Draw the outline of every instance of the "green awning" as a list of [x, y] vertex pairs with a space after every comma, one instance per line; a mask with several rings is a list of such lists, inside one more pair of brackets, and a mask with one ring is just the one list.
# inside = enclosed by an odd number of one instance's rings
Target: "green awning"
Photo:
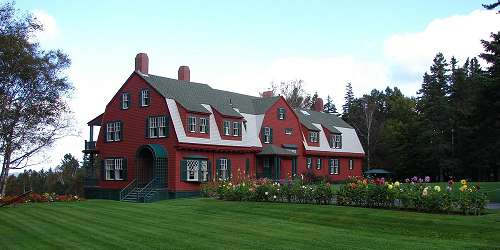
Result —
[[293, 150], [287, 149], [273, 145], [265, 145], [262, 151], [256, 154], [259, 156], [277, 155], [282, 156], [296, 156], [297, 154]]
[[[153, 154], [155, 158], [167, 158], [167, 152], [163, 146], [158, 144], [148, 144], [142, 146], [141, 149], [147, 147], [145, 148], [149, 148]], [[139, 149], [138, 152], [140, 151]]]

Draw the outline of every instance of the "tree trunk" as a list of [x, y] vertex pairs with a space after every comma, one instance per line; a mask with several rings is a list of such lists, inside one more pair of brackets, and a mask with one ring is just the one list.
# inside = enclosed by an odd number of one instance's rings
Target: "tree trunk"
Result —
[[4, 197], [6, 192], [7, 179], [8, 177], [10, 164], [10, 160], [11, 156], [10, 147], [7, 147], [5, 151], [3, 164], [2, 167], [2, 172], [0, 178], [0, 197]]

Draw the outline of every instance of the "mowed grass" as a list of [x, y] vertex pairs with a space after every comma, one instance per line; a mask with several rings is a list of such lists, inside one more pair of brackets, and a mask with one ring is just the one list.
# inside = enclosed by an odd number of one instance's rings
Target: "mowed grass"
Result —
[[201, 198], [169, 200], [147, 204], [138, 204], [101, 200], [90, 200], [81, 202], [25, 204], [19, 207], [0, 208], [0, 249], [90, 249], [101, 249], [182, 248], [215, 249], [227, 248], [234, 249], [382, 249], [487, 249], [500, 248], [500, 212], [491, 210], [484, 216], [469, 216], [434, 214], [376, 209], [341, 207], [329, 205], [265, 203], [243, 202], [228, 202]]

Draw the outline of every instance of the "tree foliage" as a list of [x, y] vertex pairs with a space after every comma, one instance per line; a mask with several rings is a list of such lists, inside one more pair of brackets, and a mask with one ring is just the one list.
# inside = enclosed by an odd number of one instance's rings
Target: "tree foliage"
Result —
[[72, 89], [71, 84], [63, 73], [69, 67], [70, 63], [69, 57], [59, 50], [43, 50], [35, 40], [35, 34], [43, 28], [31, 15], [20, 16], [11, 3], [7, 3], [0, 6], [0, 141], [0, 157], [2, 161], [2, 172], [0, 178], [0, 194], [4, 194], [6, 181], [10, 169], [21, 168], [35, 164], [30, 160], [35, 155], [50, 146], [59, 138], [68, 134], [70, 126], [70, 119], [65, 119], [70, 112], [66, 101]]
[[330, 95], [328, 95], [325, 103], [323, 108], [323, 112], [333, 114], [337, 114], [337, 110], [334, 102]]

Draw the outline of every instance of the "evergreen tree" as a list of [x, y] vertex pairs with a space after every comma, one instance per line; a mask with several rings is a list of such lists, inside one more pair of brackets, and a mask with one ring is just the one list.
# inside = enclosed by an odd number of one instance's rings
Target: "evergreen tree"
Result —
[[350, 108], [354, 100], [354, 96], [352, 88], [351, 82], [348, 82], [346, 85], [344, 101], [345, 100], [343, 107], [342, 105], [343, 112], [342, 117], [344, 120], [348, 120], [348, 119]]
[[332, 99], [329, 94], [327, 97], [326, 103], [325, 103], [323, 108], [323, 112], [332, 114], [336, 114], [337, 112], [337, 110], [335, 104], [334, 104]]

